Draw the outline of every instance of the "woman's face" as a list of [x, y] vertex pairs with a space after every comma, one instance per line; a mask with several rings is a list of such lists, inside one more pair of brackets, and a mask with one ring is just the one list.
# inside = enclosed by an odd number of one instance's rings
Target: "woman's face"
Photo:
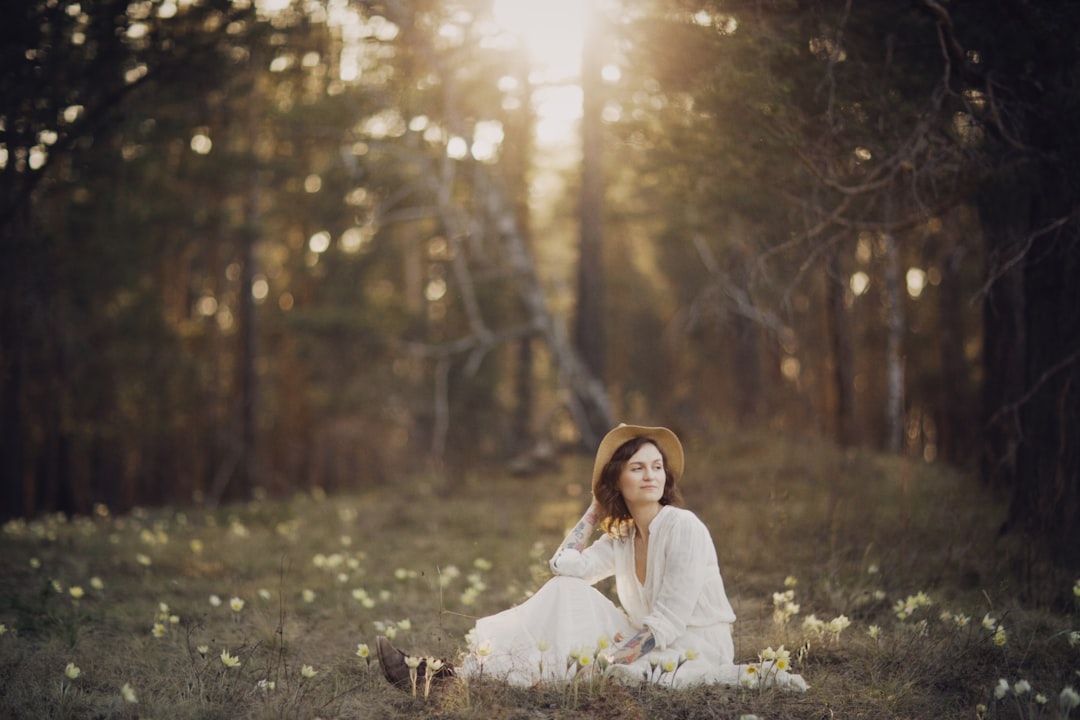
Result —
[[665, 487], [666, 475], [662, 456], [658, 447], [651, 442], [647, 442], [627, 461], [619, 477], [618, 488], [627, 506], [632, 507], [638, 504], [661, 501]]

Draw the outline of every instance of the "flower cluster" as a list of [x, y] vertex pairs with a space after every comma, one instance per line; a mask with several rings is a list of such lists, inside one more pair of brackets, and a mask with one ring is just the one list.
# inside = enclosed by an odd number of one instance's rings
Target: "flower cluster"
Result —
[[[356, 579], [362, 574], [361, 560], [367, 556], [362, 552], [334, 552], [329, 554], [317, 553], [312, 557], [312, 565], [318, 569], [327, 573], [340, 586], [344, 586]], [[376, 600], [365, 592], [358, 598], [354, 590], [353, 597], [363, 604], [367, 608], [373, 607]], [[351, 545], [351, 537], [343, 536], [338, 540], [345, 546]], [[311, 600], [304, 599], [306, 603], [314, 600], [314, 592], [306, 589], [305, 594], [310, 594]], [[379, 599], [389, 598], [389, 592], [383, 591], [379, 594]], [[404, 570], [399, 571], [403, 573], [408, 573]]]
[[1080, 694], [1070, 686], [1066, 686], [1061, 692], [1059, 696], [1059, 705], [1063, 714], [1068, 715], [1074, 709], [1080, 706]]
[[740, 667], [739, 683], [742, 688], [753, 690], [763, 690], [772, 684], [776, 684], [781, 677], [781, 673], [785, 673], [791, 669], [791, 652], [782, 645], [775, 650], [770, 646], [760, 652], [758, 656], [759, 662], [745, 665]]
[[773, 615], [774, 623], [778, 625], [787, 625], [791, 617], [799, 613], [800, 609], [800, 605], [794, 601], [795, 595], [794, 590], [790, 588], [783, 592], [777, 592], [773, 593], [773, 600], [774, 610]]
[[390, 620], [380, 621], [375, 621], [373, 624], [376, 633], [384, 636], [391, 640], [395, 639], [399, 632], [409, 632], [412, 628], [411, 619], [405, 618], [397, 621]]
[[[1043, 714], [1049, 703], [1049, 697], [1043, 693], [1035, 691], [1030, 682], [1025, 679], [1020, 679], [1011, 684], [1006, 678], [1000, 678], [993, 691], [995, 701], [1001, 701], [1008, 700], [1016, 705], [1023, 715]], [[1068, 717], [1072, 710], [1080, 706], [1080, 696], [1072, 686], [1065, 686], [1058, 695], [1058, 707], [1063, 717]], [[1030, 707], [1031, 713], [1023, 713], [1024, 706]], [[985, 706], [980, 706], [980, 715], [985, 714]]]
[[453, 564], [438, 569], [439, 585], [444, 588], [447, 587], [460, 576], [461, 572], [459, 568]]
[[374, 608], [376, 604], [376, 600], [368, 592], [364, 587], [358, 587], [352, 589], [350, 593], [353, 599], [360, 603], [362, 607], [369, 609]]
[[771, 646], [762, 651], [759, 655], [759, 659], [763, 662], [772, 662], [777, 670], [788, 670], [790, 667], [790, 651], [786, 650], [782, 644], [776, 651]]
[[802, 625], [803, 630], [820, 638], [828, 634], [833, 642], [837, 644], [839, 643], [841, 633], [850, 626], [851, 622], [847, 616], [842, 614], [827, 622], [818, 618], [813, 613], [805, 618]]
[[461, 594], [460, 600], [463, 605], [473, 605], [476, 601], [480, 594], [486, 590], [487, 586], [483, 578], [482, 573], [488, 571], [493, 567], [491, 562], [483, 558], [476, 558], [473, 563], [475, 571], [467, 575], [468, 586]]
[[981, 623], [983, 628], [991, 632], [991, 638], [993, 643], [998, 646], [1004, 646], [1007, 642], [1007, 634], [1003, 625], [998, 622], [998, 620], [987, 613], [984, 617]]
[[897, 600], [893, 607], [893, 610], [898, 620], [905, 621], [910, 618], [921, 608], [932, 606], [932, 601], [925, 592], [920, 591], [913, 595], [908, 595], [904, 600]]
[[162, 638], [169, 634], [172, 628], [179, 624], [180, 620], [178, 615], [171, 612], [168, 604], [160, 601], [151, 630], [151, 634], [156, 638]]
[[238, 656], [234, 656], [229, 653], [227, 649], [223, 649], [220, 655], [220, 659], [223, 665], [227, 668], [237, 668], [241, 666], [241, 662]]
[[944, 623], [953, 625], [958, 629], [962, 629], [969, 626], [971, 619], [968, 615], [960, 613], [955, 614], [947, 610], [943, 610], [939, 615], [939, 619]]

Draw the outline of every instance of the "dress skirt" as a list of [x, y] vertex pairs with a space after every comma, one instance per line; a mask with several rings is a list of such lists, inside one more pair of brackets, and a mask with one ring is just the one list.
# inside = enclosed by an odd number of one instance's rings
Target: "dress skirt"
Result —
[[[614, 651], [617, 636], [624, 641], [638, 632], [624, 613], [600, 592], [579, 578], [556, 576], [543, 585], [533, 596], [520, 605], [477, 621], [469, 636], [469, 649], [460, 673], [470, 679], [487, 678], [521, 686], [531, 686], [541, 682], [564, 682], [573, 678], [581, 666], [580, 656], [586, 656], [586, 666], [595, 671], [598, 659]], [[631, 683], [647, 681], [665, 685], [682, 686], [703, 682], [738, 683], [740, 667], [732, 665], [733, 647], [729, 624], [722, 623], [706, 628], [688, 628], [686, 633], [668, 647], [655, 650], [628, 665], [611, 665], [606, 672], [619, 680]]]

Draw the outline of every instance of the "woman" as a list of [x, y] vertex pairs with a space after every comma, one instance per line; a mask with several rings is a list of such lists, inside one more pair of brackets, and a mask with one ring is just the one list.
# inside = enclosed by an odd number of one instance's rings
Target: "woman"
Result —
[[[730, 628], [736, 618], [725, 592], [709, 530], [691, 511], [682, 508], [678, 483], [685, 467], [682, 446], [675, 434], [666, 428], [622, 425], [607, 433], [597, 450], [592, 477], [592, 503], [549, 561], [555, 576], [522, 605], [479, 620], [469, 635], [470, 649], [458, 673], [467, 677], [488, 677], [527, 687], [541, 681], [561, 681], [598, 668], [619, 679], [634, 683], [645, 680], [678, 687], [701, 682], [738, 683], [742, 668], [733, 664], [734, 651]], [[403, 654], [379, 637], [379, 655], [387, 678], [399, 685], [408, 676]], [[592, 585], [613, 575], [621, 611]], [[779, 679], [783, 684], [806, 688], [801, 678], [784, 674]], [[589, 546], [585, 544], [597, 527], [605, 533]]]

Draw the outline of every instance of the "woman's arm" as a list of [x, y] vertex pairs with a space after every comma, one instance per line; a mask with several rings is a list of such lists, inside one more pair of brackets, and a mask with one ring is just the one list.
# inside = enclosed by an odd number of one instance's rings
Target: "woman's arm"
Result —
[[558, 547], [548, 564], [553, 574], [581, 578], [591, 585], [614, 574], [614, 550], [611, 537], [606, 535], [600, 537], [586, 547], [602, 515], [601, 507], [594, 499], [581, 519], [568, 534]]
[[628, 640], [611, 655], [610, 662], [614, 664], [630, 664], [655, 648], [655, 639], [650, 629], [645, 627]]
[[576, 550], [580, 552], [584, 550], [586, 542], [595, 529], [599, 516], [600, 508], [595, 497], [589, 507], [581, 519], [569, 533], [559, 547]]

